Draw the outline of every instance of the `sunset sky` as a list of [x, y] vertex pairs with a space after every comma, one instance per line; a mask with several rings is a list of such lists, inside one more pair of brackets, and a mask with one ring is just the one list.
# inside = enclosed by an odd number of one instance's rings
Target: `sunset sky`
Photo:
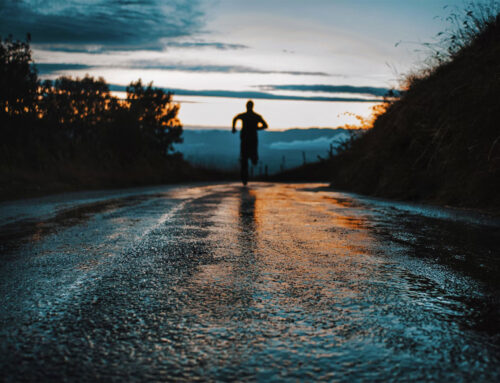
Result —
[[121, 86], [139, 78], [146, 82], [153, 81], [155, 86], [175, 90], [175, 100], [181, 102], [181, 120], [185, 126], [219, 127], [228, 128], [234, 114], [243, 110], [247, 98], [255, 99], [256, 108], [268, 121], [272, 129], [284, 129], [292, 127], [334, 127], [353, 121], [345, 112], [367, 115], [371, 106], [390, 88], [396, 86], [399, 77], [419, 64], [425, 56], [420, 43], [429, 41], [447, 26], [441, 17], [449, 14], [450, 8], [464, 4], [462, 0], [221, 0], [22, 0], [16, 1], [0, 0], [0, 34], [23, 38], [29, 31], [39, 72], [43, 78], [54, 78], [61, 75], [83, 76], [87, 73], [93, 76], [102, 76], [111, 84]]

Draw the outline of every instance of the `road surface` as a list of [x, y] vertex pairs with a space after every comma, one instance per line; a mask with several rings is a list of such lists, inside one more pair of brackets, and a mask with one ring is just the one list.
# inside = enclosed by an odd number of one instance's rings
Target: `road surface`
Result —
[[371, 199], [329, 190], [322, 185], [297, 185], [257, 183], [246, 188], [236, 184], [161, 187], [115, 191], [76, 193], [0, 204], [0, 381], [163, 381], [167, 380], [270, 381], [325, 380], [334, 381], [499, 381], [500, 377], [500, 253], [500, 221], [472, 213]]

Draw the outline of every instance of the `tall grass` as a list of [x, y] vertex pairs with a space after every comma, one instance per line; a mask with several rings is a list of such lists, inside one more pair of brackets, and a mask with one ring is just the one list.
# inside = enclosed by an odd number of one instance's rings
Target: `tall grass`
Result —
[[418, 68], [410, 71], [402, 76], [398, 84], [402, 90], [406, 90], [410, 88], [412, 84], [428, 77], [441, 66], [453, 61], [458, 55], [469, 47], [473, 45], [476, 40], [480, 38], [486, 29], [492, 26], [500, 17], [500, 0], [467, 1], [463, 6], [445, 6], [444, 9], [448, 11], [447, 15], [439, 18], [447, 27], [436, 35], [433, 41], [425, 42], [421, 44], [422, 48], [417, 50], [425, 55], [425, 59]]
[[402, 84], [405, 91], [398, 101], [386, 104], [386, 110], [376, 116], [371, 129], [352, 142], [332, 160], [329, 166], [334, 186], [367, 194], [406, 199], [423, 200], [466, 206], [500, 207], [500, 110], [498, 102], [500, 95], [500, 1], [469, 2], [464, 9], [451, 8], [447, 19], [450, 26], [436, 37], [436, 42], [428, 45], [430, 52], [429, 59], [423, 67], [405, 77]]
[[462, 8], [454, 6], [451, 12], [445, 19], [450, 25], [445, 31], [438, 34], [439, 41], [438, 44], [443, 48], [436, 53], [437, 61], [447, 61], [451, 60], [455, 57], [464, 49], [471, 46], [481, 35], [484, 31], [494, 23], [500, 13], [500, 1], [496, 0], [489, 0], [480, 2], [472, 1]]

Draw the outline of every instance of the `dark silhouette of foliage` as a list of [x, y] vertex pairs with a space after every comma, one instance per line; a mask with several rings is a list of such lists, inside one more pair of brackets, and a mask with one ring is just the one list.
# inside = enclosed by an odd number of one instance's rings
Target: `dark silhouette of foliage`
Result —
[[36, 106], [38, 83], [37, 74], [32, 65], [31, 53], [28, 35], [27, 42], [14, 41], [9, 37], [0, 42], [0, 111], [3, 122], [6, 122], [7, 118], [26, 114], [33, 111]]
[[130, 84], [127, 88], [127, 106], [131, 117], [138, 128], [144, 135], [149, 145], [159, 153], [167, 153], [173, 149], [172, 144], [181, 142], [182, 127], [177, 117], [179, 106], [172, 103], [172, 93], [166, 93], [162, 90], [153, 88], [151, 83], [144, 87], [140, 79]]
[[26, 42], [14, 41], [9, 37], [0, 41], [0, 194], [17, 182], [30, 183], [29, 179], [42, 183], [47, 179], [78, 184], [93, 181], [97, 187], [105, 180], [115, 179], [114, 185], [130, 184], [131, 176], [138, 183], [164, 182], [182, 167], [188, 167], [179, 153], [173, 153], [173, 144], [182, 141], [182, 126], [177, 116], [180, 106], [172, 102], [172, 94], [153, 87], [151, 83], [146, 86], [139, 80], [127, 87], [126, 99], [120, 99], [112, 94], [104, 79], [87, 76], [83, 78], [61, 77], [53, 81], [40, 81], [33, 62], [28, 38]]

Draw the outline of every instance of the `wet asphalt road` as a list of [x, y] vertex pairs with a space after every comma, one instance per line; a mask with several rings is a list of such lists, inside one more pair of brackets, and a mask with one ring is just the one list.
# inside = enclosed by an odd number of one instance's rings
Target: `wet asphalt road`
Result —
[[326, 190], [319, 185], [286, 185], [261, 183], [245, 188], [237, 184], [168, 187], [73, 194], [0, 204], [0, 368], [2, 381], [155, 381], [174, 380], [309, 381], [313, 380], [344, 381], [500, 381], [500, 221], [475, 214], [371, 199]]

